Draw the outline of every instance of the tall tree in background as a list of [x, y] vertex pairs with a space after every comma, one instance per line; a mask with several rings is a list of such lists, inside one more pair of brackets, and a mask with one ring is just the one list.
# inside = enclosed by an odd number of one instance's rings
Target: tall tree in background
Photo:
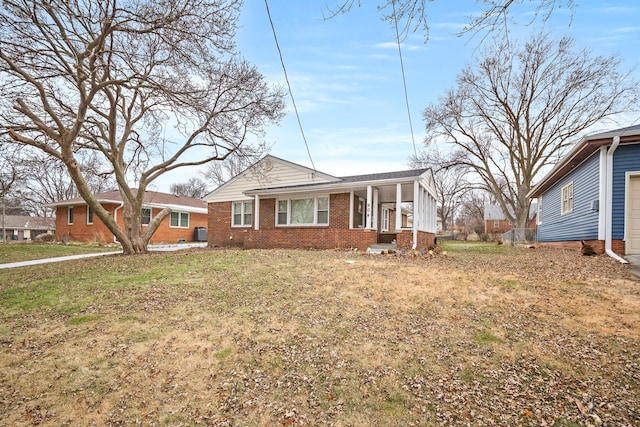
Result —
[[534, 36], [528, 43], [518, 46], [504, 42], [489, 48], [477, 66], [468, 67], [457, 76], [457, 88], [448, 90], [438, 103], [425, 108], [424, 115], [427, 134], [426, 141], [444, 141], [449, 144], [454, 163], [474, 171], [482, 187], [493, 195], [507, 217], [516, 228], [523, 229], [528, 225], [530, 201], [527, 196], [534, 180], [545, 166], [555, 163], [576, 136], [594, 124], [604, 119], [638, 107], [639, 84], [620, 70], [620, 60], [616, 57], [592, 56], [588, 50], [575, 50], [573, 39], [566, 37], [554, 42], [545, 33]]
[[465, 192], [469, 191], [474, 187], [466, 180], [469, 170], [466, 166], [457, 164], [449, 159], [446, 154], [436, 147], [430, 147], [421, 151], [410, 158], [409, 163], [412, 168], [431, 168], [434, 178], [434, 183], [436, 190], [438, 200], [437, 215], [441, 222], [443, 231], [449, 229], [449, 225], [453, 225], [453, 217], [457, 205], [461, 202], [461, 198]]
[[191, 177], [187, 182], [181, 183], [174, 183], [170, 185], [170, 192], [175, 195], [200, 199], [206, 195], [208, 188], [207, 183], [203, 179], [196, 177]]
[[[62, 200], [80, 197], [75, 185], [69, 176], [67, 168], [62, 162], [38, 150], [24, 150], [17, 163], [24, 172], [17, 185], [23, 208], [32, 215], [46, 217], [52, 214], [51, 210], [43, 206], [47, 204]], [[117, 187], [112, 175], [104, 167], [95, 153], [85, 153], [79, 152], [76, 156], [83, 175], [92, 194], [103, 192]]]
[[[142, 195], [148, 185], [164, 173], [186, 166], [202, 165], [215, 160], [223, 160], [242, 146], [249, 135], [261, 133], [265, 124], [278, 121], [284, 109], [282, 89], [269, 87], [260, 73], [237, 55], [233, 41], [241, 0], [89, 0], [80, 2], [57, 0], [8, 0], [0, 3], [0, 79], [3, 83], [3, 96], [0, 102], [0, 132], [16, 144], [34, 147], [63, 163], [81, 196], [120, 242], [126, 254], [145, 252], [151, 236], [170, 210], [161, 211], [143, 231], [141, 224]], [[78, 158], [78, 153], [95, 153], [111, 168], [124, 202], [122, 229], [94, 197]]]
[[[556, 10], [564, 8], [572, 13], [576, 10], [574, 0], [477, 0], [482, 6], [480, 11], [469, 16], [469, 22], [458, 35], [482, 33], [488, 34], [493, 33], [504, 35], [508, 33], [508, 27], [514, 20], [512, 10], [520, 6], [530, 5], [532, 8], [527, 15], [529, 18], [528, 25], [537, 20], [546, 22]], [[411, 32], [422, 31], [428, 40], [429, 35], [428, 10], [427, 3], [431, 3], [437, 0], [378, 0], [377, 8], [381, 13], [382, 20], [390, 22], [393, 26], [398, 25], [400, 39], [404, 40]], [[354, 8], [362, 6], [362, 0], [340, 0], [327, 5], [328, 15], [328, 20], [339, 14], [347, 13]]]

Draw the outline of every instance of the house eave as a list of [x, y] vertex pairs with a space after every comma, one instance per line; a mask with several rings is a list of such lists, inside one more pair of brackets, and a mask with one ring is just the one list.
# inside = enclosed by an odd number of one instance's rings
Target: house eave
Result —
[[570, 172], [599, 149], [600, 147], [612, 144], [614, 137], [620, 137], [620, 144], [626, 144], [640, 142], [640, 130], [633, 126], [631, 129], [624, 129], [620, 131], [613, 131], [601, 133], [582, 138], [570, 152], [554, 166], [550, 172], [526, 195], [530, 198], [535, 198], [540, 196], [562, 178]]
[[296, 186], [281, 187], [262, 189], [254, 189], [243, 192], [248, 196], [271, 196], [283, 194], [295, 194], [316, 192], [333, 192], [356, 189], [363, 188], [370, 186], [378, 186], [400, 184], [409, 184], [422, 179], [425, 174], [421, 174], [412, 177], [384, 179], [378, 180], [339, 182], [335, 182]]

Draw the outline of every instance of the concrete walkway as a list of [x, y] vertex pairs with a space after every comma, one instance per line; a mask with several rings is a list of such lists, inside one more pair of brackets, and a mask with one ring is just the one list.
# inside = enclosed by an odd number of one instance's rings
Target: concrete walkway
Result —
[[[10, 263], [0, 264], [0, 269], [5, 269], [51, 263], [87, 258], [110, 255], [122, 254], [121, 250], [117, 251], [114, 251], [74, 255], [50, 258], [32, 260]], [[205, 242], [195, 242], [191, 243], [169, 244], [148, 245], [148, 251], [173, 251], [201, 247], [206, 247], [207, 243]]]

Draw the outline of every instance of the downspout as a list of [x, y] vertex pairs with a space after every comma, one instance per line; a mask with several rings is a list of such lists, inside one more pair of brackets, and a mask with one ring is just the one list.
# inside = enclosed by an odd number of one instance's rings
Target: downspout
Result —
[[[124, 202], [121, 202], [120, 205], [114, 208], [114, 221], [117, 225], [117, 213], [118, 209], [120, 209], [124, 206]], [[114, 234], [113, 239], [114, 243], [118, 243], [116, 236]]]
[[628, 264], [628, 261], [621, 257], [612, 250], [612, 203], [613, 181], [613, 156], [620, 142], [620, 136], [614, 136], [612, 144], [607, 151], [606, 162], [606, 182], [605, 186], [606, 190], [605, 211], [605, 253], [611, 257], [624, 264]]

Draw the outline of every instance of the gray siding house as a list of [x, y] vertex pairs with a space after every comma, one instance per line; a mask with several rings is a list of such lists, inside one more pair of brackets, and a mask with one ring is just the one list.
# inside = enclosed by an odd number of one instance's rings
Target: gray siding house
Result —
[[584, 137], [532, 190], [528, 196], [538, 199], [537, 232], [538, 240], [542, 245], [570, 248], [579, 248], [581, 239], [592, 245], [598, 253], [606, 253], [622, 262], [626, 262], [622, 256], [640, 254], [640, 124]]

